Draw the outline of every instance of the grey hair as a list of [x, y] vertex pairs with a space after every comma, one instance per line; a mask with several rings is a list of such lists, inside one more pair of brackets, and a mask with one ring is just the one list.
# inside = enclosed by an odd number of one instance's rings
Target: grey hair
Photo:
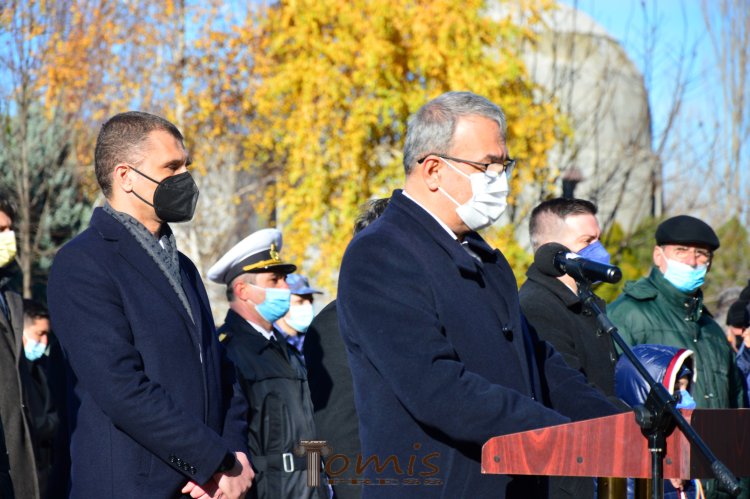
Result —
[[494, 121], [498, 124], [504, 140], [507, 129], [506, 118], [501, 108], [486, 98], [470, 92], [447, 92], [428, 102], [409, 118], [403, 156], [404, 171], [408, 177], [417, 161], [428, 154], [447, 154], [451, 147], [456, 125], [459, 118], [467, 116], [481, 116]]

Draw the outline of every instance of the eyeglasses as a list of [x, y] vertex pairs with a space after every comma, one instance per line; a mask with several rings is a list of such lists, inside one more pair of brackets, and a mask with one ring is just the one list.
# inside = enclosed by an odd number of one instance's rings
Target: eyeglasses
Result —
[[462, 159], [439, 154], [431, 153], [416, 161], [418, 164], [422, 164], [429, 156], [433, 155], [443, 159], [460, 162], [467, 164], [486, 174], [487, 172], [504, 173], [511, 174], [516, 164], [516, 159], [508, 158], [501, 163], [485, 163]]
[[671, 246], [671, 251], [676, 260], [684, 263], [687, 260], [692, 256], [698, 264], [707, 264], [712, 258], [712, 252], [706, 249], [700, 248], [681, 246]]

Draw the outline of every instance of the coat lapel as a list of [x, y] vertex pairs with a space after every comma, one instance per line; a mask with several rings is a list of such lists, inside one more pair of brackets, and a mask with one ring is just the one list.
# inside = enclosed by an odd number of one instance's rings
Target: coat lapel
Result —
[[[99, 208], [92, 217], [91, 225], [106, 239], [112, 241], [116, 244], [116, 250], [121, 256], [126, 261], [139, 273], [145, 283], [149, 283], [180, 315], [191, 333], [191, 337], [194, 343], [197, 337], [196, 327], [179, 298], [177, 294], [160, 268], [147, 252], [123, 226], [116, 220]], [[200, 319], [196, 315], [196, 322]], [[200, 343], [196, 343], [197, 348]]]
[[[389, 205], [395, 207], [424, 227], [427, 232], [433, 239], [450, 257], [465, 277], [483, 279], [491, 290], [495, 299], [486, 300], [504, 329], [495, 333], [504, 335], [511, 345], [521, 365], [535, 366], [533, 355], [522, 325], [519, 321], [520, 315], [520, 307], [517, 292], [517, 284], [507, 261], [499, 250], [491, 248], [476, 232], [469, 232], [464, 238], [470, 250], [480, 257], [481, 263], [471, 256], [458, 241], [453, 239], [446, 231], [430, 214], [407, 198], [400, 191], [396, 190]], [[530, 372], [522, 372], [528, 389], [533, 392]], [[514, 290], [513, 296], [507, 296], [507, 290]]]

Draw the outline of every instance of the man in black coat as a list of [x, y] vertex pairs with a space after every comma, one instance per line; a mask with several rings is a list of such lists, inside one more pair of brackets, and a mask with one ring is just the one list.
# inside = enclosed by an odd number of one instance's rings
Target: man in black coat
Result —
[[[611, 336], [599, 333], [598, 322], [589, 307], [584, 306], [577, 294], [577, 285], [574, 279], [567, 275], [556, 277], [543, 274], [533, 262], [526, 273], [527, 279], [520, 289], [519, 297], [522, 311], [541, 339], [550, 342], [563, 357], [568, 365], [584, 374], [589, 382], [597, 388], [616, 405], [626, 408], [615, 395], [614, 384], [614, 367], [617, 361], [617, 356]], [[532, 211], [529, 228], [532, 246], [535, 251], [544, 244], [553, 242], [561, 244], [584, 257], [604, 263], [609, 263], [609, 255], [599, 241], [601, 231], [596, 217], [597, 209], [593, 203], [579, 199], [557, 198], [542, 202]], [[551, 479], [551, 498], [594, 497], [594, 484], [590, 478], [555, 477]], [[598, 299], [598, 305], [604, 310], [605, 303]]]
[[[359, 428], [354, 399], [353, 383], [345, 346], [339, 330], [336, 299], [325, 307], [314, 319], [308, 331], [304, 349], [308, 372], [308, 380], [315, 412], [314, 416], [318, 438], [326, 441], [332, 450], [331, 454], [328, 458], [326, 467], [336, 499], [358, 499], [361, 495], [361, 481], [356, 475], [356, 463], [361, 451], [358, 432]], [[389, 202], [389, 197], [367, 201], [355, 222], [354, 235], [358, 233], [381, 215]]]
[[409, 121], [404, 149], [405, 189], [395, 191], [383, 215], [356, 236], [346, 250], [339, 277], [338, 302], [339, 323], [352, 370], [363, 455], [362, 477], [371, 483], [363, 488], [363, 497], [400, 498], [520, 498], [546, 497], [546, 479], [537, 478], [481, 474], [481, 447], [490, 437], [616, 413], [616, 409], [576, 371], [566, 366], [561, 356], [530, 332], [518, 305], [517, 284], [509, 264], [500, 251], [492, 248], [475, 232], [498, 221], [507, 204], [508, 176], [514, 163], [507, 150], [505, 116], [500, 108], [483, 97], [466, 92], [449, 92], [425, 104]]
[[246, 403], [235, 380], [234, 369], [218, 341], [205, 288], [194, 264], [179, 251], [169, 224], [191, 220], [198, 199], [198, 190], [187, 168], [191, 161], [178, 128], [163, 118], [142, 112], [125, 112], [108, 119], [99, 132], [95, 154], [95, 170], [106, 204], [94, 211], [89, 228], [58, 251], [49, 276], [48, 301], [52, 325], [75, 377], [70, 379], [75, 396], [75, 407], [71, 407], [71, 498], [173, 498], [184, 494], [223, 493], [225, 497], [240, 498], [250, 488], [253, 472], [246, 456]]
[[[556, 277], [543, 274], [533, 262], [527, 271], [527, 280], [520, 290], [519, 297], [523, 313], [542, 339], [550, 342], [563, 357], [568, 365], [584, 374], [589, 382], [607, 396], [615, 397], [614, 382], [614, 368], [618, 357], [610, 335], [599, 334], [598, 322], [589, 308], [584, 306], [577, 294], [578, 289], [575, 280], [567, 275]], [[601, 231], [596, 217], [597, 207], [589, 201], [578, 199], [557, 198], [543, 202], [532, 211], [529, 228], [532, 245], [535, 252], [542, 245], [552, 242], [559, 243], [583, 257], [609, 264], [609, 256], [599, 240]], [[604, 309], [605, 303], [600, 299], [597, 304]]]
[[49, 315], [44, 306], [32, 300], [24, 300], [24, 325], [23, 334], [24, 356], [22, 360], [31, 375], [31, 384], [26, 386], [27, 404], [32, 432], [40, 494], [42, 498], [48, 497], [50, 492], [61, 492], [50, 489], [49, 485], [55, 459], [60, 455], [67, 454], [67, 448], [56, 449], [55, 445], [60, 423], [58, 410], [54, 403], [47, 376], [43, 365], [47, 360], [50, 349], [50, 336]]
[[286, 341], [282, 333], [273, 325], [289, 311], [291, 293], [285, 277], [296, 270], [296, 266], [281, 260], [282, 235], [277, 229], [263, 229], [250, 235], [231, 248], [208, 272], [209, 280], [227, 285], [227, 295], [230, 305], [224, 324], [219, 330], [219, 337], [236, 367], [243, 392], [249, 404], [248, 419], [248, 446], [253, 464], [258, 471], [250, 497], [262, 499], [303, 499], [327, 497], [327, 488], [323, 486], [308, 487], [308, 473], [320, 474], [320, 470], [308, 470], [303, 442], [316, 440], [312, 406], [304, 363], [298, 350]]
[[[23, 308], [21, 295], [12, 289], [10, 285], [15, 267], [16, 242], [13, 227], [15, 210], [7, 195], [0, 191], [0, 419], [4, 430], [8, 461], [10, 466], [10, 479], [17, 498], [40, 498], [34, 457], [32, 436], [29, 415], [24, 409], [26, 402], [24, 387], [31, 384], [30, 374], [26, 365], [22, 362], [23, 352], [22, 340], [23, 324]], [[3, 467], [4, 456], [0, 460], [0, 475]]]

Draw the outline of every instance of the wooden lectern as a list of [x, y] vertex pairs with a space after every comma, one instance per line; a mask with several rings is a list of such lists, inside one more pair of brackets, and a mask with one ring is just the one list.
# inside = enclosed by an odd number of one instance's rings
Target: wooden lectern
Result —
[[[635, 421], [633, 412], [495, 437], [486, 442], [482, 454], [482, 472], [492, 474], [650, 478], [651, 458], [646, 440]], [[750, 476], [750, 409], [700, 409], [682, 411], [685, 418], [719, 459], [738, 477]], [[708, 464], [697, 450], [693, 451], [689, 443], [678, 428], [667, 439], [667, 447], [664, 462], [664, 478], [711, 478], [712, 474]]]

